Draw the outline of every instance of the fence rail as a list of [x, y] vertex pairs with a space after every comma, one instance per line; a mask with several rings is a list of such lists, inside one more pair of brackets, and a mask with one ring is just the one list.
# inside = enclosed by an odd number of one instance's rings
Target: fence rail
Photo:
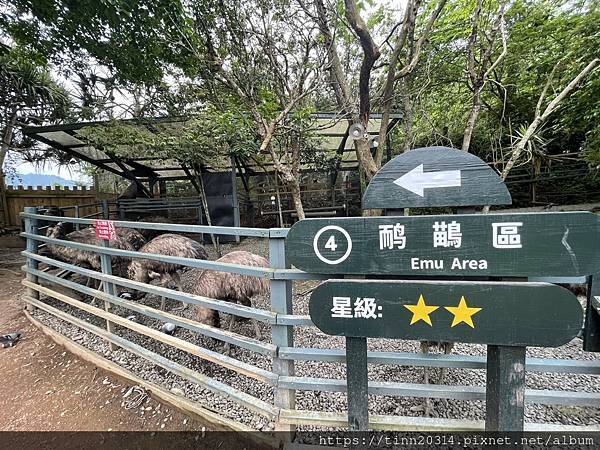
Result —
[[[285, 254], [286, 229], [269, 229], [115, 221], [117, 227], [144, 229], [159, 229], [172, 232], [224, 234], [269, 239], [270, 268], [260, 268], [129, 251], [50, 238], [39, 234], [38, 221], [64, 221], [83, 226], [92, 225], [95, 221], [88, 218], [55, 217], [36, 214], [35, 209], [29, 209], [21, 215], [26, 221], [23, 235], [27, 240], [24, 286], [28, 289], [25, 298], [30, 312], [37, 308], [101, 338], [115, 348], [119, 347], [268, 419], [277, 430], [292, 430], [298, 425], [346, 427], [346, 412], [333, 413], [295, 409], [296, 391], [345, 392], [346, 380], [295, 375], [295, 361], [320, 361], [345, 364], [345, 351], [332, 348], [307, 348], [294, 345], [294, 327], [314, 326], [308, 316], [293, 314], [292, 286], [293, 280], [313, 280], [328, 279], [327, 275], [306, 273], [290, 267]], [[112, 274], [110, 268], [111, 257], [134, 259], [148, 259], [191, 267], [268, 278], [271, 286], [270, 311], [138, 282]], [[245, 318], [257, 320], [271, 327], [271, 343], [204, 324], [192, 319], [156, 309], [118, 296], [116, 289], [110, 290], [107, 286], [139, 291]], [[242, 391], [224, 381], [204, 375], [122, 336], [116, 326], [130, 330], [139, 335], [189, 354], [261, 383], [274, 391], [272, 400], [257, 397]], [[164, 322], [169, 322], [194, 333], [242, 348], [270, 360], [271, 370], [232, 357], [177, 337], [167, 335], [148, 326], [130, 321], [116, 307]], [[470, 400], [485, 400], [485, 386], [457, 386], [371, 381], [368, 392], [373, 395], [401, 396]], [[441, 367], [485, 370], [485, 356], [437, 355], [414, 353], [373, 351], [368, 353], [368, 363], [397, 366]], [[482, 429], [483, 422], [457, 419], [437, 419], [384, 415], [371, 415], [370, 428], [397, 430], [463, 430]], [[600, 393], [528, 389], [524, 399], [530, 403], [600, 407]], [[95, 253], [109, 260], [101, 272], [37, 254], [39, 243], [58, 245]], [[592, 361], [528, 358], [526, 363], [527, 371], [600, 375], [600, 361]], [[44, 301], [44, 297], [55, 299], [61, 305], [72, 307], [107, 324], [106, 328], [88, 322]], [[66, 278], [72, 274], [102, 282], [104, 289], [87, 286]], [[86, 295], [99, 300], [105, 307], [97, 307], [80, 300], [79, 295]], [[589, 430], [599, 428], [555, 426], [561, 430]], [[527, 424], [526, 429], [548, 429], [546, 424]], [[60, 275], [39, 268], [40, 264], [60, 270]]]

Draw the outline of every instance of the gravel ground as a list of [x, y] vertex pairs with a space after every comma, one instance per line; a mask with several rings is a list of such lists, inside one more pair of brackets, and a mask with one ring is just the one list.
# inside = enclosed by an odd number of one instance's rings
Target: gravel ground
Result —
[[[110, 352], [107, 344], [102, 339], [39, 310], [34, 314], [38, 319], [66, 336], [148, 379], [169, 389], [181, 389], [186, 396], [223, 415], [260, 430], [271, 430], [272, 424], [269, 420], [221, 396], [206, 390], [122, 349]], [[178, 363], [223, 382], [272, 404], [274, 395], [273, 389], [267, 385], [148, 338], [125, 328], [117, 326], [116, 333]], [[600, 425], [600, 409], [589, 407], [528, 405], [525, 410], [525, 421], [572, 425]], [[527, 388], [571, 391], [600, 392], [600, 385], [594, 376], [587, 375], [528, 372], [526, 378]], [[296, 391], [296, 409], [338, 412], [346, 409], [346, 394], [315, 391]], [[484, 401], [433, 400], [434, 416], [442, 418], [484, 419], [485, 413]], [[409, 397], [369, 396], [369, 409], [372, 414], [419, 416], [423, 413], [410, 411], [411, 407], [421, 404], [423, 400]], [[423, 381], [423, 369], [403, 366], [369, 365], [369, 380], [419, 383]], [[294, 342], [297, 347], [344, 348], [344, 338], [324, 335], [314, 327], [294, 327]], [[581, 339], [575, 339], [569, 343], [556, 349], [528, 348], [527, 357], [591, 360], [598, 358], [597, 354], [582, 351]], [[345, 364], [298, 360], [295, 367], [297, 376], [343, 379], [345, 375]], [[485, 386], [485, 371], [468, 369], [447, 369], [443, 383], [453, 385]], [[419, 342], [382, 339], [369, 339], [368, 350], [408, 352], [419, 352]], [[308, 314], [309, 291], [318, 283], [312, 281], [294, 282], [294, 314]], [[266, 239], [249, 239], [237, 244], [222, 245], [223, 254], [233, 250], [247, 250], [268, 257], [268, 244]], [[176, 329], [175, 336], [215, 351], [222, 351], [222, 343], [184, 329]], [[271, 361], [266, 357], [232, 346], [230, 356], [264, 369], [271, 370]], [[98, 326], [104, 327], [103, 320], [53, 299], [45, 299], [46, 302]], [[452, 353], [467, 355], [485, 355], [485, 345], [457, 344]], [[255, 335], [250, 321], [236, 323], [236, 332], [248, 336]], [[161, 325], [160, 321], [137, 315], [140, 323], [156, 329]], [[269, 309], [269, 297], [257, 297], [252, 300], [254, 307]], [[161, 299], [153, 296], [148, 296], [139, 303], [158, 308]], [[270, 342], [270, 326], [260, 323], [264, 342]], [[112, 312], [127, 317], [132, 312], [115, 306]], [[193, 319], [193, 308], [187, 308], [181, 315]], [[439, 369], [430, 369], [431, 377], [437, 379]], [[167, 310], [178, 305], [173, 301], [167, 300]], [[206, 245], [212, 259], [216, 259], [214, 250]]]

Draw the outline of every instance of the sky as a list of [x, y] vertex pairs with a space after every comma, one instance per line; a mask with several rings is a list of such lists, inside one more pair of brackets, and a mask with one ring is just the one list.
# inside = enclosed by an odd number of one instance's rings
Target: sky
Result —
[[43, 166], [31, 164], [31, 163], [22, 161], [15, 164], [16, 170], [18, 174], [37, 174], [56, 175], [65, 179], [79, 182], [83, 182], [90, 185], [92, 184], [92, 179], [82, 174], [77, 164], [66, 166], [60, 166], [53, 162], [48, 161]]

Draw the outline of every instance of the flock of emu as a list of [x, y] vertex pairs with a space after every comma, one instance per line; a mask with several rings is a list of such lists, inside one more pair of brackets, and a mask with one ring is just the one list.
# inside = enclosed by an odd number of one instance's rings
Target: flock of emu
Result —
[[[148, 284], [152, 280], [158, 280], [159, 285], [166, 286], [172, 281], [180, 291], [200, 296], [251, 306], [252, 296], [267, 294], [269, 287], [268, 282], [262, 278], [217, 271], [186, 267], [179, 264], [146, 259], [111, 256], [112, 270], [113, 275]], [[117, 228], [117, 239], [108, 241], [111, 248], [176, 257], [207, 260], [208, 254], [202, 245], [196, 241], [185, 236], [165, 231], [147, 229]], [[100, 253], [77, 249], [57, 244], [48, 244], [42, 252], [55, 259], [95, 271], [101, 271]], [[53, 238], [80, 243], [101, 246], [100, 240], [96, 235], [93, 227], [69, 232], [68, 223], [60, 222], [48, 229], [46, 235]], [[245, 251], [233, 251], [216, 260], [219, 262], [268, 268], [269, 264], [265, 258]], [[198, 322], [215, 327], [221, 327], [218, 311], [195, 305]], [[134, 292], [121, 292], [120, 297], [139, 300], [145, 294], [139, 290]], [[144, 222], [167, 223], [167, 219], [160, 216], [153, 216], [142, 219]], [[97, 280], [88, 279], [86, 286], [92, 285], [97, 286]], [[161, 300], [161, 309], [166, 309], [164, 296]], [[259, 339], [260, 332], [256, 323], [253, 324]], [[234, 315], [230, 320], [230, 331], [235, 321]]]

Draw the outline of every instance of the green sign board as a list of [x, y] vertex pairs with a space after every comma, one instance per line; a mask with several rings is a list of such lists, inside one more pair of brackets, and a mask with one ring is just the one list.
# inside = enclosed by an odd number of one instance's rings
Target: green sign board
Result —
[[549, 283], [422, 281], [347, 280], [331, 280], [323, 283], [312, 293], [309, 306], [310, 316], [315, 325], [326, 334], [350, 337], [368, 337], [459, 342], [509, 346], [531, 346], [556, 347], [565, 344], [575, 337], [582, 328], [583, 311], [576, 297], [564, 288]]
[[396, 157], [383, 166], [371, 180], [362, 198], [363, 209], [397, 209], [410, 207], [497, 205], [511, 204], [512, 200], [506, 185], [491, 167], [475, 155], [456, 149], [437, 146], [413, 149]]
[[288, 233], [286, 247], [290, 262], [298, 268], [308, 272], [332, 274], [387, 274], [417, 276], [564, 276], [583, 276], [600, 271], [600, 248], [598, 240], [600, 222], [595, 214], [585, 212], [501, 214], [376, 217], [308, 219], [297, 222]]

